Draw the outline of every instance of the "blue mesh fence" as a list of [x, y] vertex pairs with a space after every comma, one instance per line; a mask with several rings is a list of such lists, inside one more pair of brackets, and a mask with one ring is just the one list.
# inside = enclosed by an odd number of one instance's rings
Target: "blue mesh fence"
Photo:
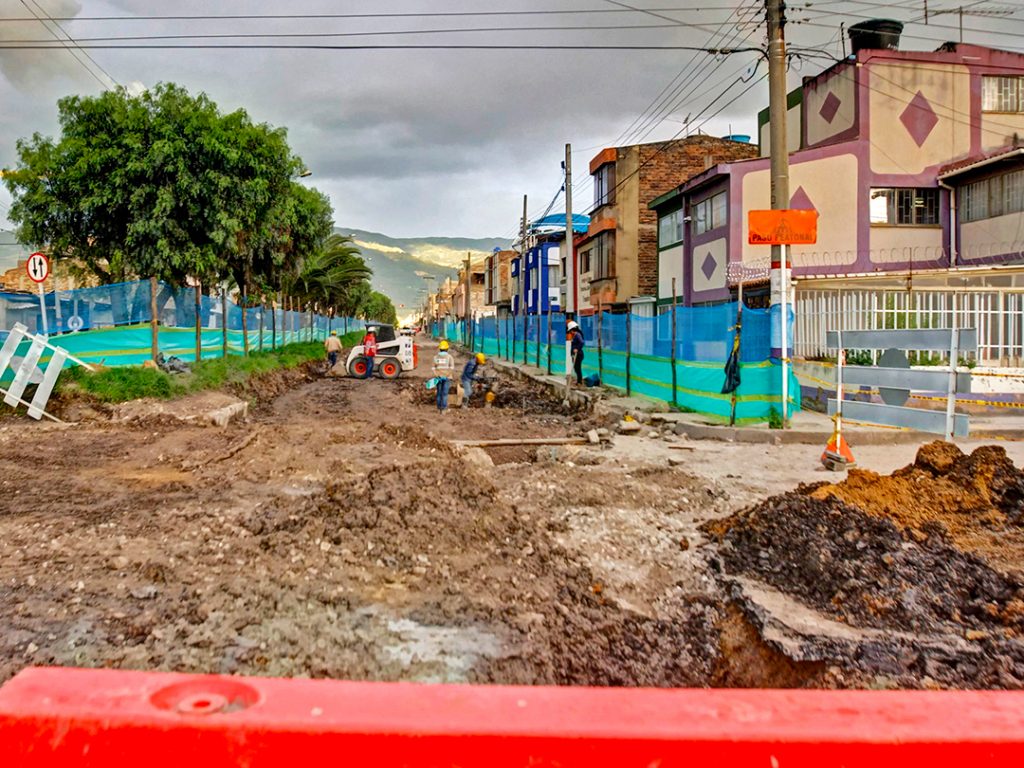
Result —
[[[264, 348], [291, 342], [325, 338], [331, 329], [341, 333], [364, 328], [365, 322], [352, 318], [342, 318], [256, 306], [244, 309], [229, 299], [225, 303], [220, 296], [201, 295], [197, 308], [194, 288], [178, 288], [159, 282], [156, 299], [158, 321], [163, 328], [195, 329], [197, 321], [203, 330], [242, 331], [244, 312], [251, 347], [259, 348], [261, 340]], [[150, 284], [147, 280], [80, 289], [50, 292], [43, 296], [44, 315], [38, 294], [0, 293], [0, 329], [7, 329], [20, 322], [34, 333], [45, 332], [52, 335], [130, 326], [151, 322]]]
[[[605, 385], [720, 418], [729, 418], [733, 405], [733, 395], [720, 392], [725, 382], [725, 368], [736, 336], [736, 302], [712, 306], [681, 307], [653, 317], [607, 313], [577, 318], [586, 343], [582, 367], [584, 375], [597, 374]], [[508, 316], [477, 319], [471, 332], [473, 349], [505, 360], [537, 367], [556, 375], [564, 375], [566, 367], [565, 339], [566, 315], [553, 313], [549, 328], [547, 316]], [[740, 343], [740, 385], [734, 397], [737, 421], [767, 421], [773, 409], [780, 412], [781, 372], [777, 361], [770, 357], [771, 317], [769, 310], [743, 309]], [[447, 320], [432, 324], [433, 336], [462, 344], [466, 333], [465, 323]], [[798, 381], [790, 371], [789, 412], [800, 409]], [[672, 326], [675, 322], [675, 381], [673, 386]]]

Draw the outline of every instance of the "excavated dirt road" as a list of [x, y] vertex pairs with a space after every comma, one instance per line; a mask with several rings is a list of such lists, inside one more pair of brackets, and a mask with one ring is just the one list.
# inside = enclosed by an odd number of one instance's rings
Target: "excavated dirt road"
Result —
[[632, 471], [618, 463], [606, 468], [599, 450], [583, 451], [567, 464], [564, 449], [539, 449], [517, 457], [495, 451], [496, 466], [465, 460], [453, 451], [449, 439], [583, 434], [592, 424], [580, 415], [552, 414], [533, 389], [504, 390], [497, 408], [437, 415], [419, 378], [396, 382], [319, 379], [303, 382], [250, 413], [248, 422], [221, 429], [190, 424], [135, 408], [133, 421], [94, 421], [62, 428], [8, 419], [0, 435], [0, 681], [32, 663], [382, 680], [461, 680], [525, 683], [699, 685], [722, 673], [718, 666], [718, 611], [692, 567], [680, 568], [701, 510], [717, 504], [716, 491], [668, 466]]
[[[899, 531], [849, 513], [841, 525], [813, 517], [822, 504], [803, 493], [739, 512], [777, 487], [753, 495], [742, 457], [733, 446], [683, 446], [669, 436], [618, 437], [613, 446], [506, 448], [457, 453], [450, 440], [581, 435], [602, 424], [591, 414], [566, 412], [543, 391], [502, 378], [496, 407], [437, 415], [420, 378], [364, 382], [290, 374], [271, 379], [245, 394], [261, 398], [246, 421], [222, 429], [183, 422], [165, 411], [136, 405], [67, 428], [10, 420], [0, 423], [0, 683], [27, 665], [47, 664], [352, 679], [673, 686], [1016, 685], [1017, 638], [1007, 634], [980, 674], [943, 675], [933, 657], [955, 671], [968, 640], [921, 646], [912, 619], [898, 621], [899, 639], [875, 636], [888, 624], [833, 610], [804, 561], [819, 550], [847, 560], [854, 556], [831, 541], [836, 535], [854, 553], [904, 552]], [[1016, 611], [1016, 585], [996, 583], [1000, 610]], [[864, 479], [831, 493], [856, 504]], [[937, 551], [931, 561], [907, 559], [905, 579], [947, 553]], [[893, 672], [893, 647], [918, 654]], [[784, 551], [789, 530], [799, 551]], [[182, 413], [195, 413], [197, 403], [180, 403]], [[971, 570], [962, 557], [950, 573]]]

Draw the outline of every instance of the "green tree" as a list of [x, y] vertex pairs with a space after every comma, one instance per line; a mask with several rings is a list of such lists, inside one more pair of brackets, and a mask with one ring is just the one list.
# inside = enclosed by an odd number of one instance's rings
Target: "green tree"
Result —
[[397, 314], [394, 306], [390, 298], [379, 292], [373, 290], [361, 308], [360, 316], [369, 321], [375, 321], [397, 325]]
[[[289, 149], [285, 130], [254, 123], [242, 109], [224, 116], [205, 94], [194, 96], [176, 85], [161, 85], [134, 98], [121, 89], [92, 97], [70, 96], [58, 102], [61, 131], [59, 140], [37, 134], [17, 142], [18, 167], [4, 176], [13, 198], [10, 215], [21, 243], [48, 250], [56, 258], [71, 258], [106, 284], [143, 277], [180, 285], [189, 277], [206, 284], [214, 280], [235, 282], [244, 300], [251, 286], [261, 288], [278, 284], [280, 272], [296, 271], [299, 258], [322, 247], [331, 230], [331, 207], [324, 196], [294, 182], [303, 164]], [[153, 353], [157, 353], [155, 291], [153, 298]]]

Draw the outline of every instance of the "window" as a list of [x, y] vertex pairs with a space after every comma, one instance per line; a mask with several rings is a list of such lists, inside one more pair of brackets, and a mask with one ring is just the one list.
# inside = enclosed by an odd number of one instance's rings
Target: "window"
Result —
[[872, 189], [869, 208], [871, 224], [910, 226], [930, 226], [939, 224], [939, 190], [932, 188], [885, 188]]
[[972, 183], [963, 187], [960, 193], [959, 205], [961, 221], [967, 222], [1016, 213], [1024, 212], [1024, 170], [1013, 172]]
[[663, 249], [680, 242], [683, 240], [683, 214], [682, 210], [676, 210], [659, 218], [658, 241], [658, 247]]
[[614, 233], [607, 232], [598, 235], [594, 242], [594, 246], [591, 251], [594, 279], [601, 279], [614, 277], [615, 273], [614, 264]]
[[724, 191], [697, 203], [693, 207], [694, 234], [699, 235], [727, 224], [728, 216], [726, 193]]
[[591, 252], [592, 248], [588, 248], [579, 250], [580, 274], [585, 274], [591, 272]]
[[1024, 76], [1003, 76], [983, 76], [982, 101], [982, 110], [989, 112], [1008, 112], [1013, 113], [1024, 112]]
[[610, 205], [615, 203], [615, 163], [607, 163], [602, 166], [593, 174], [594, 182], [594, 209], [598, 208], [604, 205]]

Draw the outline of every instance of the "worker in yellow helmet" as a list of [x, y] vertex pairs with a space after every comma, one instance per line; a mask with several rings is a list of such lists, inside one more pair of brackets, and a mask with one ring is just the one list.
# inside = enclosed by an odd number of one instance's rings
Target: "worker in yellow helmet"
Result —
[[435, 387], [437, 407], [441, 415], [447, 414], [448, 405], [448, 396], [454, 375], [455, 365], [453, 357], [449, 353], [449, 341], [442, 339], [439, 344], [439, 351], [433, 362], [432, 371], [436, 381]]
[[481, 378], [479, 371], [481, 366], [486, 365], [486, 356], [481, 352], [474, 355], [466, 364], [462, 372], [460, 382], [463, 396], [462, 403], [462, 408], [468, 408], [473, 389], [473, 384]]

